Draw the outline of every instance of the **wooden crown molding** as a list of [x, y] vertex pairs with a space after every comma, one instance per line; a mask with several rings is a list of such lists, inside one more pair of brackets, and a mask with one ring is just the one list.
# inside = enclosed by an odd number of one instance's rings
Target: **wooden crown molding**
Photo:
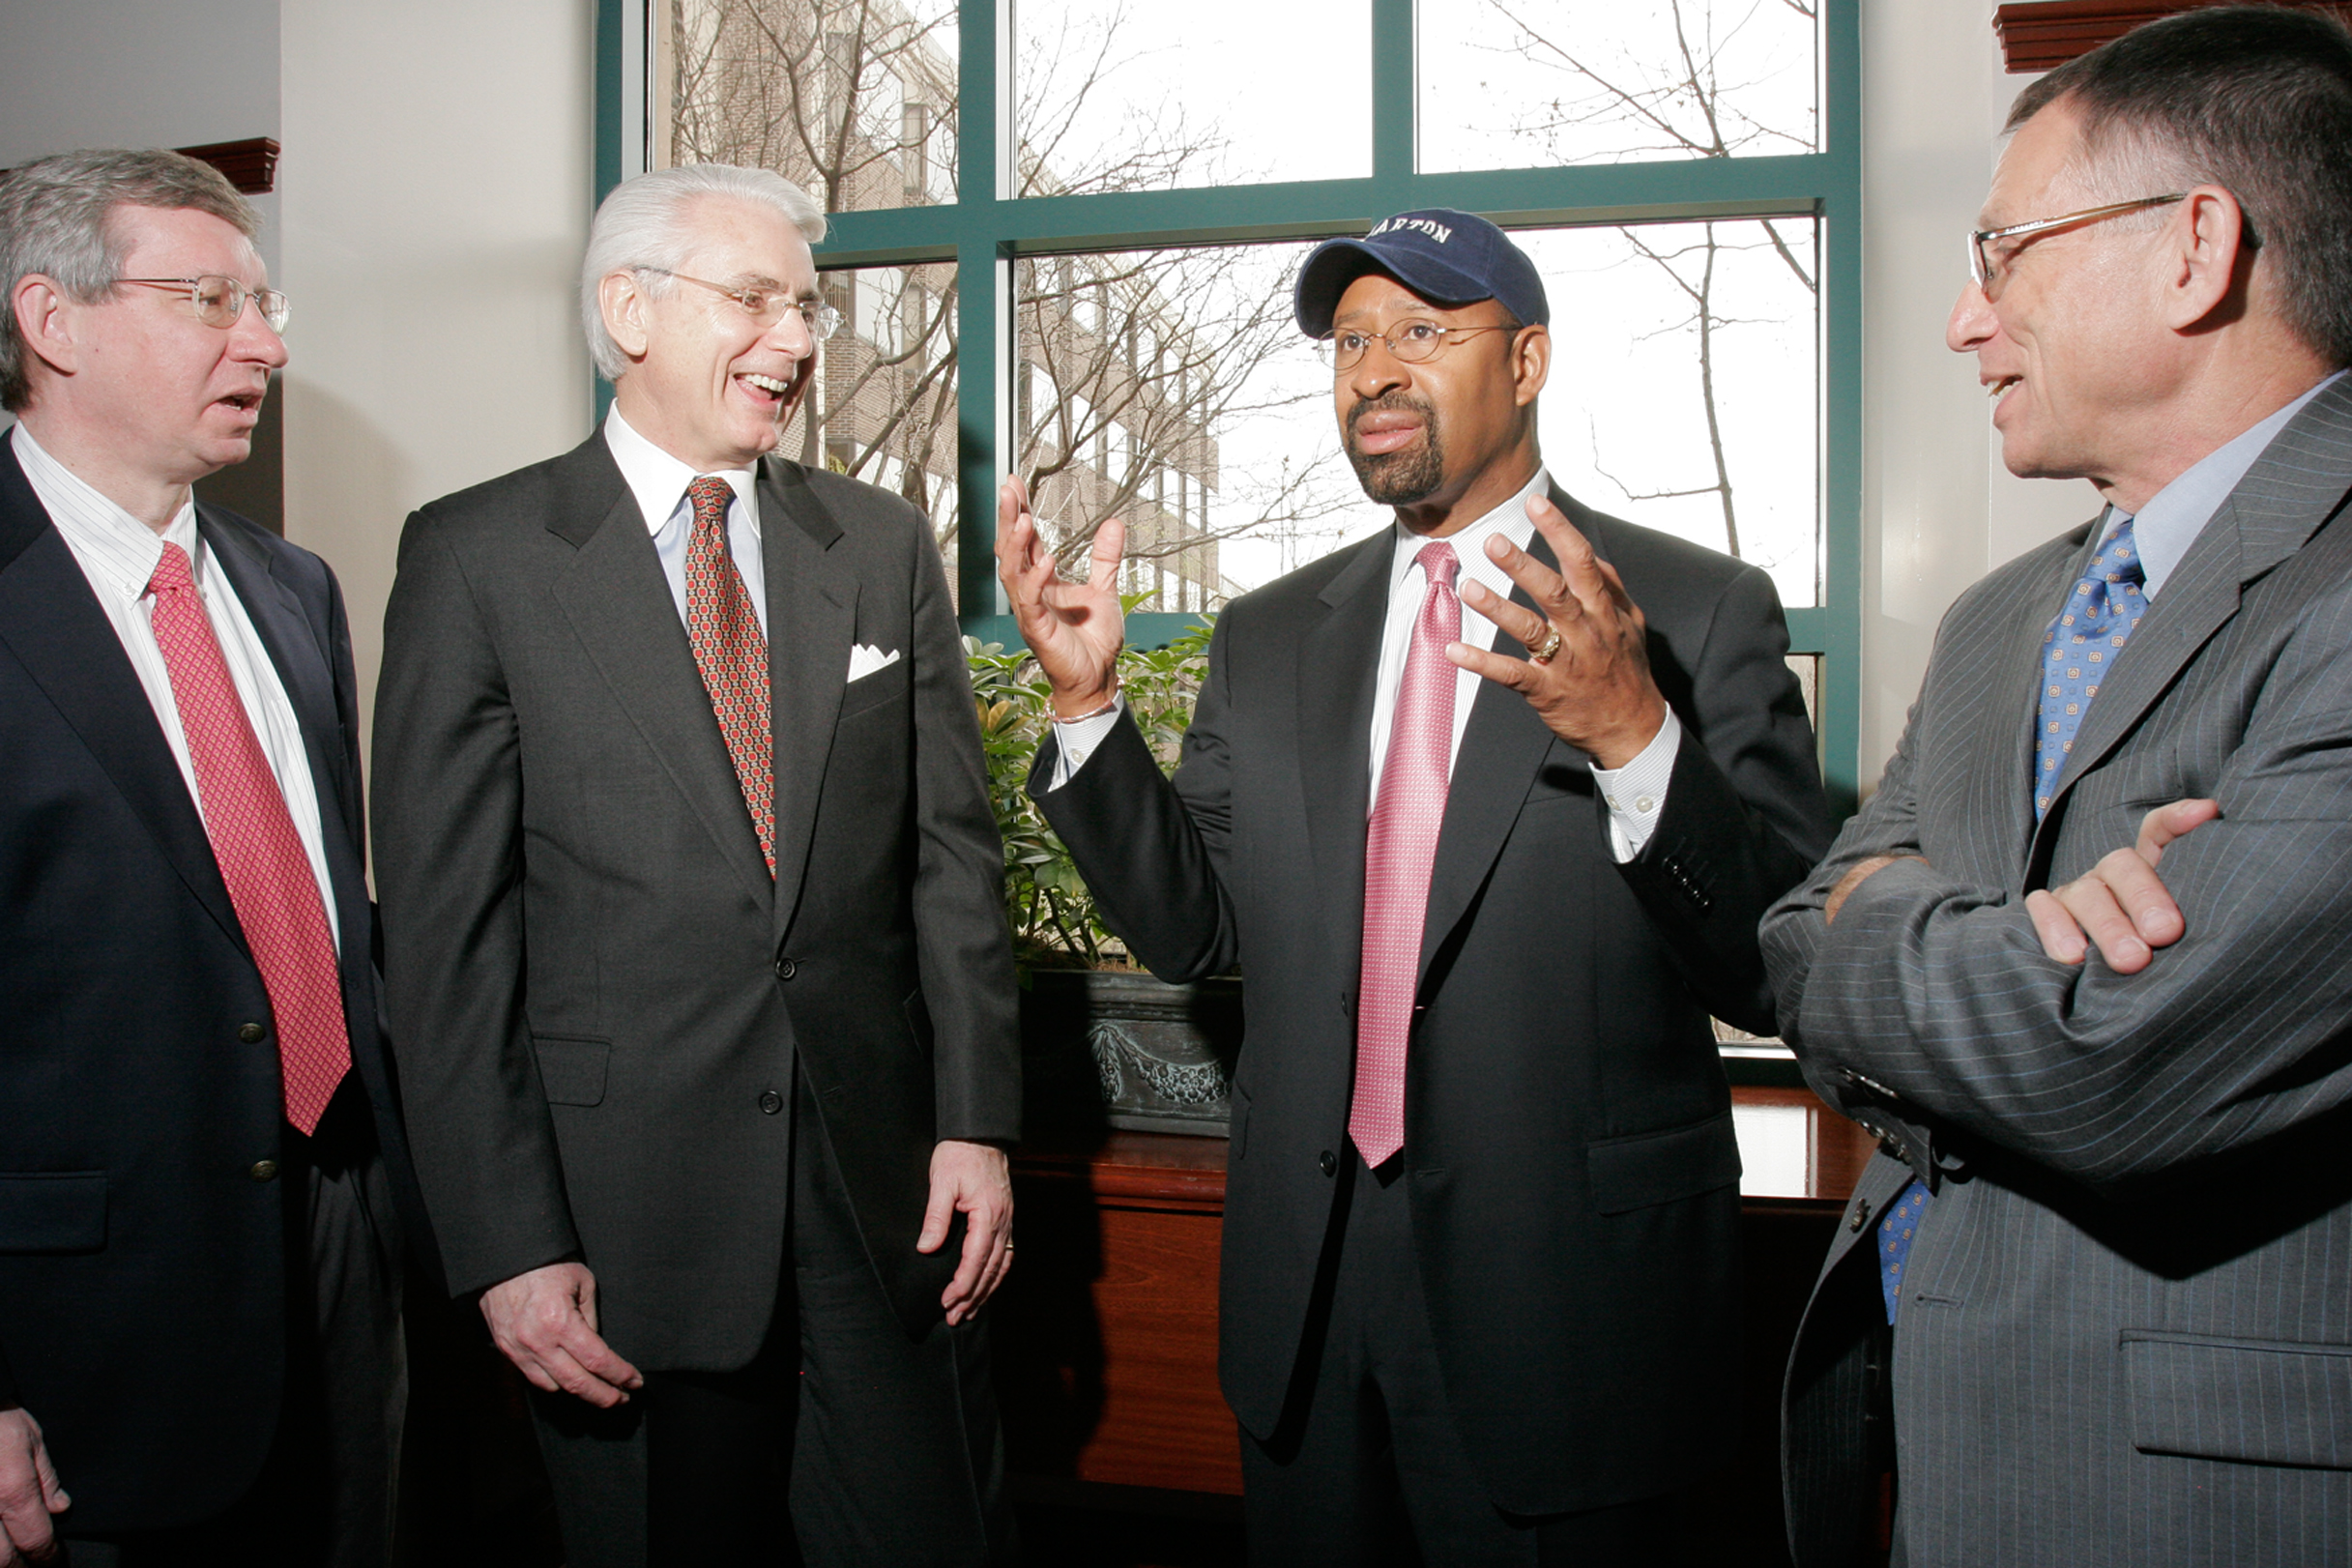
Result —
[[253, 137], [241, 140], [181, 148], [177, 151], [218, 168], [240, 191], [248, 194], [272, 192], [276, 163], [280, 153], [280, 143], [270, 137]]
[[[2225, 0], [2015, 0], [1997, 7], [1993, 21], [2009, 73], [2024, 73], [2049, 71], [2148, 21]], [[2302, 0], [2311, 9], [2326, 11], [2352, 24], [2352, 0]]]

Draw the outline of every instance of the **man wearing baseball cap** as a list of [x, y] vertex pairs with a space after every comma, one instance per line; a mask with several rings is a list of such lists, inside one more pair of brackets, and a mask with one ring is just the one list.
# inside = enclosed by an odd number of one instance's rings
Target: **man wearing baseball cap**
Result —
[[1737, 1385], [1737, 1147], [1708, 1015], [1767, 1034], [1775, 1019], [1754, 936], [1759, 915], [1826, 847], [1828, 820], [1773, 586], [1753, 566], [1588, 510], [1551, 483], [1538, 454], [1536, 405], [1553, 359], [1544, 284], [1523, 250], [1479, 217], [1440, 210], [1403, 214], [1312, 252], [1296, 281], [1296, 320], [1329, 356], [1343, 444], [1370, 499], [1394, 509], [1395, 526], [1233, 602], [1217, 623], [1208, 677], [1176, 778], [1164, 781], [1117, 691], [1118, 522], [1102, 528], [1086, 584], [1058, 582], [1016, 479], [1001, 497], [1001, 578], [1053, 690], [1058, 721], [1030, 784], [1096, 892], [1106, 920], [1163, 979], [1244, 973], [1248, 1034], [1234, 1087], [1222, 1281], [1221, 1381], [1241, 1424], [1252, 1556], [1266, 1563], [1658, 1563], [1693, 1532], [1674, 1496], [1728, 1457]]

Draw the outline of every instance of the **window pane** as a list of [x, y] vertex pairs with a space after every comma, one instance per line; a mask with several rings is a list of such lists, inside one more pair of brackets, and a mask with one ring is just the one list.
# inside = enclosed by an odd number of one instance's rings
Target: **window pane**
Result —
[[1130, 564], [1121, 588], [1147, 595], [1145, 611], [1207, 610], [1327, 550], [1349, 527], [1375, 527], [1333, 437], [1329, 379], [1290, 318], [1290, 280], [1308, 245], [1279, 245], [1022, 259], [1015, 269], [1019, 404], [1014, 470], [1031, 479], [1039, 522], [1067, 567], [1082, 569], [1093, 531], [1114, 514], [1128, 521]]
[[790, 422], [778, 450], [784, 455], [885, 487], [925, 510], [945, 557], [951, 593], [955, 587], [957, 473], [955, 274], [953, 264], [940, 264], [830, 271], [821, 275], [826, 296], [846, 317], [841, 331], [822, 344], [820, 375]]
[[1817, 146], [1817, 28], [1812, 0], [1667, 0], [1654, 4], [1595, 5], [1586, 0], [1471, 0], [1468, 4], [1419, 7], [1419, 163], [1427, 171], [1805, 153]]
[[676, 0], [661, 8], [653, 82], [653, 167], [710, 160], [771, 168], [807, 189], [828, 213], [953, 202], [956, 194], [957, 8], [946, 0]]
[[1246, 182], [1364, 177], [1371, 173], [1370, 0], [1329, 0], [1318, 5], [1269, 5], [1261, 0], [1198, 0], [1187, 6], [1106, 5], [1100, 0], [1021, 0], [1018, 9], [1018, 195], [1176, 189]]
[[1554, 356], [1538, 426], [1547, 461], [1557, 480], [1588, 506], [1745, 559], [1771, 573], [1785, 605], [1819, 603], [1817, 221], [1808, 217], [1515, 232], [1544, 276], [1552, 307]]

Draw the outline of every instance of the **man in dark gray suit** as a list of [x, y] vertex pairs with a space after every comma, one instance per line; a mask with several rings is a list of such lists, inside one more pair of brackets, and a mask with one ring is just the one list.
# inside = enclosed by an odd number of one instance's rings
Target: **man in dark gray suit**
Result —
[[2013, 472], [2091, 479], [2109, 503], [2101, 517], [2003, 567], [1963, 595], [1946, 618], [1917, 708], [1878, 792], [1810, 882], [1773, 910], [1763, 929], [1786, 1029], [1823, 1096], [1883, 1138], [1815, 1290], [1788, 1374], [1786, 1444], [1792, 1549], [1804, 1566], [1870, 1561], [1886, 1537], [1908, 1564], [2340, 1563], [2352, 1555], [2352, 36], [2310, 14], [2234, 8], [2158, 21], [2047, 76], [2019, 97], [1948, 340], [1977, 358]]
[[1478, 216], [1437, 210], [1400, 215], [1310, 255], [1296, 284], [1296, 319], [1330, 350], [1335, 413], [1359, 480], [1395, 525], [1234, 601], [1218, 620], [1206, 683], [1173, 784], [1118, 706], [1118, 525], [1097, 536], [1089, 584], [1060, 583], [1016, 480], [1000, 508], [1000, 572], [1061, 719], [1030, 782], [1118, 930], [1163, 978], [1244, 971], [1248, 1034], [1235, 1078], [1222, 1270], [1220, 1381], [1239, 1419], [1253, 1559], [1284, 1568], [1389, 1562], [1650, 1564], [1675, 1560], [1691, 1521], [1672, 1499], [1726, 1458], [1738, 1378], [1737, 1149], [1709, 1012], [1759, 1031], [1772, 1024], [1754, 923], [1828, 838], [1812, 743], [1771, 581], [1752, 566], [1589, 510], [1551, 482], [1537, 450], [1535, 406], [1551, 366], [1548, 299], [1530, 259]]
[[394, 1035], [420, 1138], [417, 1161], [457, 1292], [478, 1293], [494, 1338], [529, 1379], [572, 1565], [758, 1561], [873, 1563], [979, 1563], [1007, 1547], [999, 1435], [977, 1312], [1011, 1261], [1005, 1145], [1018, 1134], [1019, 1055], [1000, 854], [966, 672], [939, 552], [921, 511], [877, 489], [769, 455], [838, 317], [820, 302], [810, 248], [825, 221], [807, 195], [770, 172], [704, 165], [639, 176], [606, 199], [591, 235], [581, 300], [592, 347], [618, 392], [604, 428], [571, 452], [422, 508], [406, 528], [388, 615], [376, 734], [378, 864]]

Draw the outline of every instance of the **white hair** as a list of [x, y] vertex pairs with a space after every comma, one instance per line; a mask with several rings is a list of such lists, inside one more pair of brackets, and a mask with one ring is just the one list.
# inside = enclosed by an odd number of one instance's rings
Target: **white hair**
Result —
[[[799, 187], [769, 170], [704, 162], [647, 172], [620, 184], [601, 202], [592, 225], [581, 275], [580, 306], [589, 347], [597, 370], [609, 380], [617, 380], [631, 364], [605, 327], [598, 296], [604, 277], [638, 268], [676, 270], [691, 250], [694, 237], [687, 218], [692, 205], [705, 198], [723, 197], [765, 205], [782, 214], [812, 247], [823, 239], [827, 226], [822, 208]], [[656, 273], [640, 285], [654, 297], [668, 293], [674, 281]]]

